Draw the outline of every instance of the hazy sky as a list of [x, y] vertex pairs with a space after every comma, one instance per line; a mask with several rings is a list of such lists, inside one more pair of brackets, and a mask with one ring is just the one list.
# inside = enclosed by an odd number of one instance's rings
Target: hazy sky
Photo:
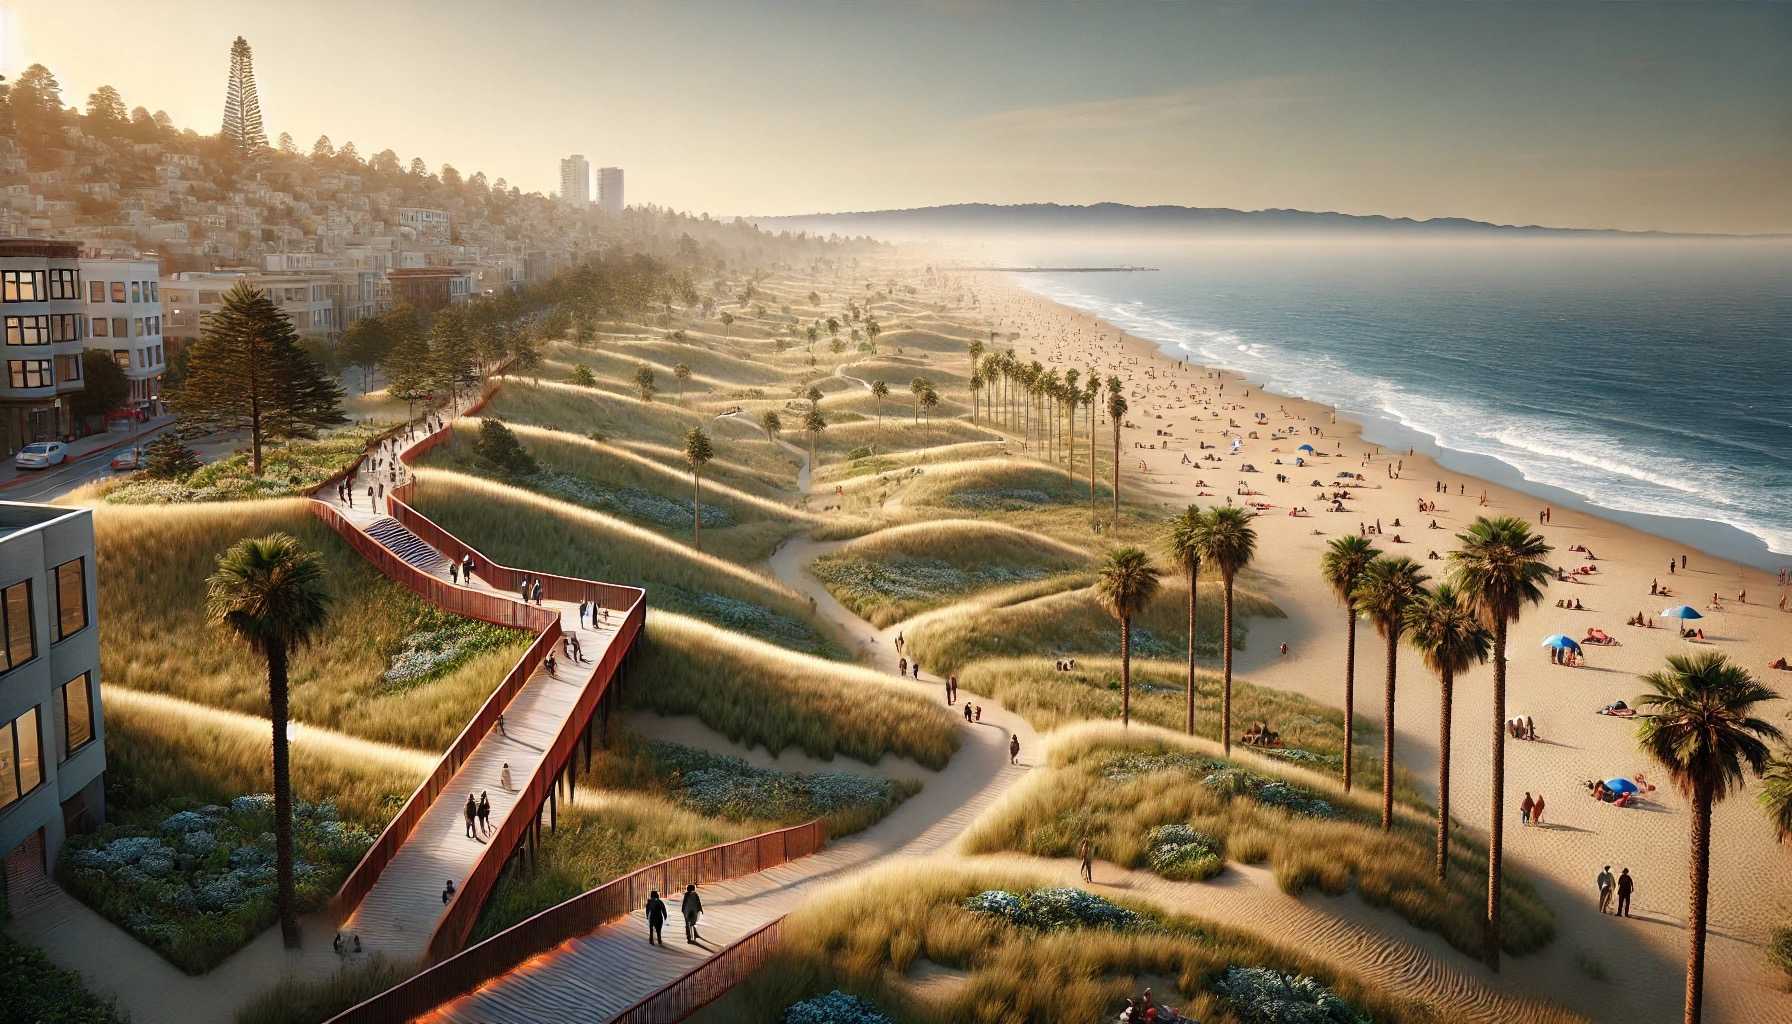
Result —
[[251, 41], [269, 135], [288, 130], [307, 149], [320, 132], [369, 154], [383, 147], [547, 192], [558, 187], [558, 158], [572, 152], [627, 169], [629, 200], [727, 214], [887, 208], [953, 202], [1108, 201], [1471, 217], [1503, 222], [1717, 231], [1792, 231], [1792, 4], [1419, 4], [922, 2], [844, 3], [395, 0], [137, 0], [0, 0], [0, 74], [42, 61], [58, 75], [71, 102], [110, 82], [134, 105], [166, 109], [183, 128], [218, 129], [230, 39], [240, 32]]

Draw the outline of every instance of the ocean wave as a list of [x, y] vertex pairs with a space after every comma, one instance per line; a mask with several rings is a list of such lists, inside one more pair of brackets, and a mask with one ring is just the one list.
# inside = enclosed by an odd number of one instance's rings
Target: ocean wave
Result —
[[[1271, 342], [1247, 338], [1234, 331], [1197, 326], [1164, 309], [1137, 300], [1117, 301], [1037, 279], [1023, 284], [1046, 297], [1090, 313], [1131, 334], [1155, 342], [1167, 355], [1188, 357], [1208, 366], [1246, 375], [1265, 389], [1332, 406], [1357, 418], [1389, 420], [1432, 440], [1439, 448], [1498, 460], [1527, 482], [1568, 491], [1595, 506], [1626, 513], [1724, 523], [1764, 542], [1774, 554], [1792, 554], [1792, 526], [1755, 479], [1708, 459], [1693, 458], [1577, 427], [1569, 410], [1517, 413], [1463, 396], [1448, 398], [1414, 392], [1395, 381], [1358, 372], [1329, 353], [1291, 352]], [[1739, 448], [1760, 450], [1757, 444], [1713, 437]]]

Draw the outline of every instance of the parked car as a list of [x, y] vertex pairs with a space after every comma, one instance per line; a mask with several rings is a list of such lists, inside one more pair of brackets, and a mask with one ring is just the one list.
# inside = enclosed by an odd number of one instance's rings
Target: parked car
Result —
[[62, 442], [34, 442], [26, 445], [15, 455], [15, 465], [22, 469], [42, 469], [63, 463], [67, 456], [67, 447]]
[[110, 460], [110, 467], [117, 471], [134, 471], [142, 468], [145, 460], [145, 453], [143, 448], [133, 446], [122, 451]]

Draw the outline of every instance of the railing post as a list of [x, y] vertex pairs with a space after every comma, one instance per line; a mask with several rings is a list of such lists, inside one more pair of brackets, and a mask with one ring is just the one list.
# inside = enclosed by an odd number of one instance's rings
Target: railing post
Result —
[[548, 800], [550, 831], [557, 831], [557, 801], [559, 785], [559, 779], [557, 774], [554, 784], [550, 788]]

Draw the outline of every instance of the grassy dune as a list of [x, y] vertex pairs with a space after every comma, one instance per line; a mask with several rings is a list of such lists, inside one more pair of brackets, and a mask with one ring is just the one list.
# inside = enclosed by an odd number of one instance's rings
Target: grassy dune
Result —
[[548, 353], [551, 357], [588, 366], [597, 376], [632, 382], [636, 366], [645, 363], [655, 369], [657, 376], [672, 384], [672, 368], [680, 363], [690, 366], [694, 375], [741, 385], [771, 386], [785, 382], [789, 373], [765, 363], [726, 351], [719, 351], [697, 344], [681, 343], [662, 337], [608, 343], [590, 347], [564, 343], [553, 346]]
[[652, 608], [688, 613], [725, 628], [736, 629], [808, 651], [830, 651], [832, 646], [812, 622], [807, 604], [789, 587], [724, 559], [704, 553], [623, 520], [562, 501], [484, 479], [442, 469], [419, 468], [415, 507], [429, 518], [502, 564], [647, 587]]
[[376, 740], [427, 749], [446, 747], [519, 656], [530, 638], [518, 630], [511, 644], [474, 655], [441, 677], [417, 685], [394, 686], [382, 678], [407, 636], [442, 619], [407, 591], [384, 578], [309, 512], [304, 499], [163, 506], [98, 506], [94, 518], [105, 640], [100, 650], [105, 681], [252, 714], [266, 714], [265, 669], [241, 644], [205, 620], [205, 579], [216, 569], [216, 557], [240, 539], [284, 530], [323, 556], [332, 614], [323, 636], [293, 659], [290, 684], [293, 719]]
[[821, 760], [843, 755], [875, 765], [886, 752], [905, 756], [931, 768], [942, 768], [961, 742], [954, 717], [941, 706], [900, 689], [884, 674], [803, 655], [735, 633], [717, 631], [695, 620], [656, 609], [649, 619], [646, 644], [624, 690], [627, 704], [667, 715], [691, 715], [743, 746], [762, 746], [774, 753], [793, 747]]
[[[1390, 997], [1357, 978], [1333, 971], [1289, 946], [1274, 946], [1199, 918], [1166, 915], [1135, 905], [1148, 924], [1136, 931], [1071, 926], [1039, 932], [965, 909], [963, 900], [991, 888], [1023, 893], [1048, 884], [1030, 872], [934, 865], [895, 865], [810, 900], [787, 918], [771, 960], [731, 994], [696, 1017], [699, 1022], [780, 1020], [786, 1006], [839, 988], [872, 1001], [882, 1011], [903, 1022], [1027, 1021], [1039, 1024], [1077, 1024], [1113, 1020], [1126, 999], [1147, 986], [1196, 1020], [1217, 1024], [1246, 1024], [1267, 1019], [1240, 1017], [1213, 986], [1229, 966], [1262, 966], [1313, 977], [1372, 1019], [1393, 1024], [1429, 1020], [1424, 1010]], [[964, 979], [924, 992], [908, 982], [911, 971], [943, 968]]]
[[976, 590], [1038, 580], [1088, 566], [1088, 556], [1081, 550], [1000, 524], [968, 520], [944, 520], [903, 525], [865, 536], [814, 562], [809, 568], [840, 601], [861, 617], [881, 628]]
[[[878, 452], [896, 452], [969, 442], [995, 440], [996, 434], [961, 420], [935, 418], [917, 423], [908, 421], [907, 411], [903, 410], [897, 417], [886, 417], [881, 427], [873, 418], [829, 425], [817, 439], [816, 454], [818, 463], [833, 461], [860, 447], [869, 447]], [[807, 448], [807, 436], [793, 430], [789, 439]]]
[[[907, 631], [908, 645], [930, 671], [952, 672], [983, 658], [1086, 656], [1119, 655], [1119, 624], [1098, 604], [1091, 587], [1048, 595], [1000, 607], [990, 607], [975, 600], [924, 614]], [[1151, 604], [1132, 623], [1132, 651], [1135, 658], [1169, 658], [1186, 651], [1186, 583], [1169, 578]], [[1223, 622], [1220, 584], [1202, 580], [1197, 611], [1196, 652], [1217, 656]], [[1250, 617], [1282, 617], [1282, 611], [1262, 596], [1235, 587], [1234, 641], [1237, 647], [1243, 648]]]
[[[1355, 889], [1369, 904], [1390, 909], [1416, 926], [1439, 933], [1456, 948], [1472, 955], [1482, 949], [1486, 849], [1464, 832], [1453, 837], [1450, 880], [1440, 884], [1434, 875], [1435, 833], [1427, 818], [1401, 814], [1392, 832], [1382, 833], [1373, 791], [1348, 796], [1329, 780], [1300, 772], [1280, 772], [1256, 762], [1225, 762], [1216, 757], [1218, 747], [1163, 733], [1126, 732], [1111, 724], [1058, 735], [1051, 743], [1050, 766], [1032, 777], [972, 827], [965, 841], [972, 852], [1011, 850], [1048, 857], [1073, 857], [1082, 838], [1092, 838], [1102, 859], [1150, 871], [1147, 837], [1157, 825], [1184, 824], [1217, 841], [1230, 861], [1269, 864], [1283, 890], [1298, 894], [1312, 887], [1334, 896]], [[1523, 878], [1508, 874], [1505, 894], [1503, 948], [1515, 956], [1540, 950], [1554, 938], [1554, 917]], [[1230, 764], [1291, 785], [1330, 804], [1333, 818], [1302, 815], [1203, 783], [1216, 767]]]
[[[966, 666], [959, 675], [962, 688], [998, 700], [1027, 719], [1037, 730], [1050, 731], [1084, 722], [1115, 722], [1121, 713], [1120, 666], [1117, 658], [1078, 659], [1075, 671], [1060, 672], [1042, 658], [985, 659]], [[1268, 722], [1281, 736], [1285, 752], [1277, 756], [1331, 776], [1342, 772], [1343, 712], [1302, 696], [1234, 678], [1233, 707], [1235, 737], [1256, 721]], [[1175, 661], [1133, 660], [1131, 713], [1136, 720], [1180, 732], [1185, 723], [1185, 665]], [[1359, 713], [1354, 730], [1356, 784], [1367, 790], [1380, 789], [1380, 724]], [[1197, 673], [1196, 729], [1199, 736], [1219, 740], [1222, 679], [1202, 670]], [[1412, 806], [1427, 807], [1427, 798], [1404, 768], [1396, 768], [1396, 796]]]

